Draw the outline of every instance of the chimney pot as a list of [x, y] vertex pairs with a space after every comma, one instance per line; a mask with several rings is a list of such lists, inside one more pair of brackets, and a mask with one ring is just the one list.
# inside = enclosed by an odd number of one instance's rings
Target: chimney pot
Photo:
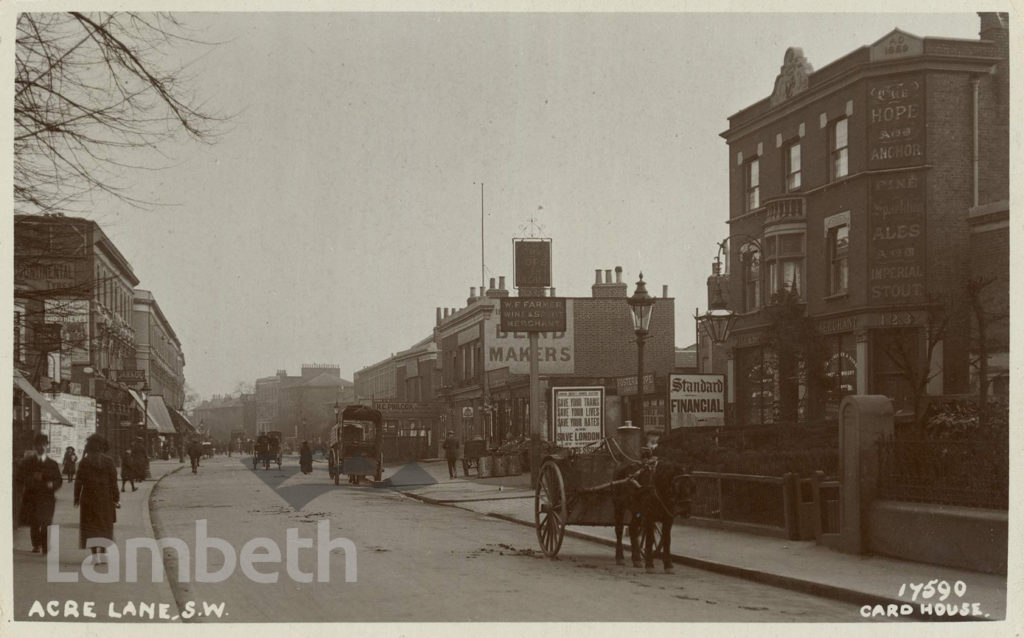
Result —
[[495, 277], [494, 279], [493, 277], [489, 279], [489, 289], [493, 290], [494, 288], [495, 290]]
[[447, 307], [443, 309], [443, 318], [447, 319], [449, 315], [449, 307], [448, 309]]
[[595, 269], [595, 284], [600, 284], [602, 283], [601, 274], [601, 269]]
[[668, 287], [667, 285], [663, 285], [662, 297], [665, 298], [669, 297], [668, 296]]
[[549, 296], [551, 297], [555, 297], [556, 295], [556, 288], [551, 286]]
[[440, 325], [442, 318], [442, 311], [440, 307], [436, 307], [436, 325]]
[[476, 293], [476, 287], [472, 287], [470, 288], [470, 292], [469, 294], [470, 298], [474, 298], [477, 296]]
[[610, 284], [612, 283], [611, 273], [611, 269], [606, 269], [605, 272], [605, 283]]
[[617, 284], [621, 284], [622, 268], [621, 266], [616, 266], [615, 270], [616, 276], [616, 282]]
[[499, 288], [500, 290], [504, 290], [506, 289], [505, 282], [505, 276], [499, 276]]

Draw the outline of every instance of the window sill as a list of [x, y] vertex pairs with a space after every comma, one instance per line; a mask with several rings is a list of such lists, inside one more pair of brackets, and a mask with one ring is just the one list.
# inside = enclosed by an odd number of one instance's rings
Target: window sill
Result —
[[827, 302], [830, 301], [834, 301], [849, 298], [849, 294], [848, 290], [843, 292], [837, 293], [823, 297], [823, 300]]

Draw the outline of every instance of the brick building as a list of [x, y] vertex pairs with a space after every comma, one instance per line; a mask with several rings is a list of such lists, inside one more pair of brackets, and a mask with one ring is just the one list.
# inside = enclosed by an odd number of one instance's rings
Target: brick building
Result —
[[[1008, 25], [1006, 14], [982, 13], [979, 41], [920, 37], [898, 30], [815, 71], [798, 48], [787, 49], [771, 95], [731, 116], [723, 136], [728, 143], [730, 184], [729, 251], [722, 282], [731, 308], [740, 314], [728, 345], [729, 398], [735, 424], [759, 423], [829, 416], [844, 394], [885, 394], [894, 398], [898, 409], [913, 410], [923, 390], [930, 394], [968, 393], [979, 349], [967, 291], [973, 276], [996, 279], [984, 290], [984, 302], [992, 307], [993, 325], [987, 326], [990, 377], [1000, 378], [1008, 350], [1008, 324], [996, 318], [1008, 299], [1009, 130]], [[800, 329], [821, 338], [816, 349], [800, 346]]]
[[376, 407], [381, 413], [384, 420], [382, 443], [385, 460], [406, 460], [437, 456], [440, 452], [439, 444], [443, 441], [448, 414], [437, 396], [441, 381], [438, 349], [432, 334], [410, 347], [355, 373], [354, 378], [355, 387], [370, 394], [359, 395], [358, 401]]
[[[136, 337], [133, 325], [133, 289], [140, 282], [126, 259], [98, 224], [88, 219], [55, 215], [15, 215], [14, 220], [14, 364], [31, 386], [42, 391], [94, 397], [96, 430], [109, 439], [115, 459], [131, 437], [142, 434], [141, 411], [126, 385], [116, 380], [118, 371], [136, 367]], [[19, 449], [40, 426], [40, 413], [29, 393], [15, 392], [14, 448]]]
[[[435, 332], [442, 363], [442, 386], [438, 395], [449, 406], [451, 427], [461, 439], [477, 435], [495, 442], [529, 433], [529, 341], [526, 333], [506, 333], [500, 329], [500, 298], [510, 295], [501, 276], [497, 288], [492, 278], [489, 288], [479, 297], [473, 287], [464, 309], [438, 309]], [[552, 388], [595, 387], [604, 388], [604, 422], [606, 434], [628, 419], [639, 425], [640, 405], [636, 398], [637, 348], [627, 300], [629, 286], [621, 280], [621, 268], [616, 268], [614, 281], [611, 270], [597, 271], [590, 297], [566, 297], [566, 332], [541, 333], [538, 338], [540, 379], [543, 394], [541, 419], [546, 437], [552, 436], [547, 398]], [[649, 338], [645, 347], [645, 369], [644, 406], [646, 429], [658, 433], [667, 427], [668, 376], [675, 368], [674, 302], [665, 290], [654, 306]], [[555, 289], [548, 289], [548, 296], [555, 296]]]

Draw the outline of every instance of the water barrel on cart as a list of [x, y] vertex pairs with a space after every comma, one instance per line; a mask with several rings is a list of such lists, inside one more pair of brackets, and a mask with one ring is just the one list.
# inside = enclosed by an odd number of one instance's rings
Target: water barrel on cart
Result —
[[498, 477], [502, 477], [508, 474], [508, 455], [495, 455], [493, 465], [493, 476]]
[[493, 476], [493, 457], [489, 456], [481, 456], [478, 460], [478, 472], [479, 478], [487, 478]]

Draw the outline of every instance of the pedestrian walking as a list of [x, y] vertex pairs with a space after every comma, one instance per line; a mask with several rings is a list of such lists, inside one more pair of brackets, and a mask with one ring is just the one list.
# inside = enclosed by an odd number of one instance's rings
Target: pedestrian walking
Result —
[[[120, 507], [117, 485], [117, 474], [114, 462], [106, 453], [109, 447], [105, 438], [97, 434], [93, 434], [87, 439], [82, 460], [79, 466], [74, 491], [74, 505], [80, 508], [79, 540], [80, 548], [86, 549], [88, 539], [104, 539], [113, 540], [113, 527], [116, 520], [116, 509]], [[99, 563], [106, 563], [105, 547], [91, 547], [92, 553], [98, 555], [95, 561]]]
[[121, 492], [125, 492], [126, 483], [130, 483], [133, 491], [138, 491], [134, 481], [138, 478], [137, 471], [137, 462], [135, 461], [133, 451], [129, 449], [124, 452], [121, 464]]
[[69, 484], [73, 481], [76, 470], [78, 458], [74, 446], [67, 446], [62, 462], [62, 472], [67, 478]]
[[20, 512], [21, 524], [29, 526], [33, 553], [47, 553], [48, 549], [46, 532], [48, 526], [52, 523], [55, 506], [55, 492], [63, 484], [61, 472], [56, 462], [48, 457], [46, 451], [49, 441], [47, 435], [39, 433], [35, 436], [33, 442], [33, 451], [22, 460], [19, 466], [20, 480], [24, 487]]
[[308, 441], [303, 441], [300, 450], [300, 470], [305, 474], [310, 474], [312, 470], [313, 457], [311, 448]]
[[136, 437], [131, 446], [132, 457], [135, 479], [141, 482], [150, 476], [149, 467], [149, 459], [145, 444], [142, 437]]
[[456, 462], [458, 458], [458, 452], [460, 444], [453, 431], [449, 431], [446, 439], [443, 444], [443, 448], [445, 452], [450, 478], [453, 479], [457, 477]]
[[200, 459], [203, 454], [203, 447], [198, 439], [192, 439], [188, 446], [188, 453], [191, 463], [192, 473], [197, 475]]

